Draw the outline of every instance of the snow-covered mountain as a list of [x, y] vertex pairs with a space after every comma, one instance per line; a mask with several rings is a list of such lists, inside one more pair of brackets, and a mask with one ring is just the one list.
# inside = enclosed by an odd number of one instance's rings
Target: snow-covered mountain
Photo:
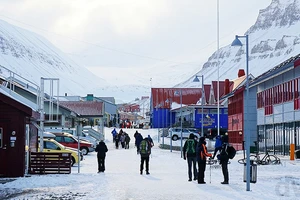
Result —
[[[111, 96], [115, 97], [117, 103], [122, 103], [129, 102], [137, 98], [150, 95], [150, 87], [161, 80], [160, 78], [171, 80], [178, 80], [179, 83], [173, 87], [200, 87], [201, 83], [193, 83], [194, 75], [204, 75], [204, 83], [209, 84], [213, 81], [218, 79], [218, 69], [219, 69], [219, 81], [229, 78], [230, 80], [237, 78], [238, 69], [245, 69], [246, 63], [245, 46], [239, 47], [233, 47], [229, 44], [213, 53], [200, 71], [182, 69], [182, 66], [172, 66], [172, 69], [148, 67], [141, 68], [137, 71], [123, 70], [115, 70], [112, 75], [125, 76], [138, 79], [144, 84], [134, 85], [129, 81], [124, 81], [118, 85], [114, 85], [109, 81], [112, 77], [101, 77], [101, 70], [95, 74], [80, 66], [71, 60], [44, 38], [34, 33], [17, 27], [0, 20], [0, 64], [27, 79], [39, 85], [41, 77], [50, 78], [60, 78], [60, 95], [77, 95], [84, 96], [91, 93], [95, 96]], [[249, 34], [249, 72], [256, 77], [291, 57], [300, 53], [300, 37], [299, 33], [300, 27], [300, 0], [273, 0], [267, 8], [260, 10], [256, 23], [244, 34]], [[143, 78], [142, 74], [151, 74], [152, 81]], [[0, 70], [0, 76], [9, 76], [9, 74], [3, 74]], [[245, 43], [245, 39], [241, 38], [241, 42]], [[234, 34], [231, 39], [234, 40]]]
[[[77, 95], [84, 96], [88, 94], [93, 94], [96, 96], [111, 96], [116, 97], [116, 102], [127, 102], [139, 97], [149, 94], [149, 87], [140, 86], [124, 85], [121, 87], [109, 84], [105, 79], [101, 78], [101, 73], [98, 77], [85, 68], [78, 65], [67, 57], [67, 56], [43, 37], [34, 33], [12, 25], [4, 21], [0, 20], [0, 65], [16, 73], [20, 76], [40, 86], [40, 81], [41, 77], [46, 78], [59, 78], [59, 89], [60, 95]], [[0, 68], [0, 76], [7, 77], [12, 76], [7, 71]]]
[[[245, 35], [247, 34], [249, 38], [249, 73], [255, 76], [255, 77], [265, 72], [291, 57], [300, 53], [300, 0], [273, 0], [267, 8], [260, 10], [259, 15], [254, 25], [248, 29]], [[213, 54], [203, 66], [203, 68], [197, 73], [195, 75], [204, 75], [204, 82], [209, 83], [214, 80], [218, 79], [217, 72], [219, 66], [219, 80], [222, 81], [228, 78], [231, 80], [237, 78], [238, 70], [246, 68], [246, 61], [245, 38], [239, 38], [244, 45], [240, 47], [231, 46], [230, 44], [213, 53]], [[188, 87], [199, 87], [201, 83], [193, 83], [194, 76], [193, 76], [186, 80], [175, 86]], [[235, 39], [233, 35], [232, 41]]]

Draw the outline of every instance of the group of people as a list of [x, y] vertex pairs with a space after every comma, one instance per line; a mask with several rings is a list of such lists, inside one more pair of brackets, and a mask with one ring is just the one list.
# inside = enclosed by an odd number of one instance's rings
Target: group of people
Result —
[[[188, 181], [197, 180], [199, 185], [207, 183], [204, 181], [205, 175], [206, 165], [207, 159], [214, 159], [216, 154], [222, 167], [222, 171], [224, 180], [221, 184], [229, 184], [228, 164], [229, 158], [226, 151], [228, 146], [228, 135], [221, 136], [217, 136], [215, 146], [215, 150], [213, 155], [208, 153], [206, 145], [205, 137], [200, 137], [199, 141], [195, 140], [195, 135], [191, 133], [188, 138], [184, 144], [183, 149], [183, 156], [184, 160], [187, 160], [188, 166]], [[151, 153], [151, 149], [154, 145], [152, 138], [148, 134], [148, 137], [143, 138], [142, 134], [136, 131], [134, 135], [135, 141], [135, 145], [137, 148], [137, 154], [140, 154], [141, 159], [140, 168], [140, 174], [143, 175], [144, 166], [145, 164], [145, 171], [148, 176], [150, 174], [149, 169], [149, 161]], [[105, 161], [106, 153], [108, 149], [106, 145], [103, 141], [100, 141], [95, 150], [97, 152], [98, 166], [98, 173], [105, 171]], [[121, 129], [119, 133], [114, 129], [112, 132], [115, 143], [117, 149], [120, 141], [123, 148], [129, 148], [129, 146], [130, 136]], [[129, 140], [125, 140], [126, 136], [128, 136]], [[198, 170], [196, 169], [198, 164]], [[218, 151], [220, 153], [217, 155]]]
[[[215, 144], [215, 148], [214, 155], [208, 153], [206, 145], [205, 137], [200, 137], [199, 142], [195, 139], [195, 134], [190, 134], [183, 147], [183, 156], [184, 160], [187, 160], [188, 166], [188, 177], [189, 177], [188, 181], [197, 180], [199, 184], [203, 184], [207, 183], [204, 180], [205, 175], [206, 163], [207, 159], [214, 159], [218, 151], [220, 156], [217, 156], [222, 167], [222, 171], [224, 179], [220, 184], [229, 184], [228, 163], [229, 158], [226, 151], [228, 144], [228, 137], [229, 136], [225, 135], [221, 137], [217, 135], [217, 140]], [[198, 165], [198, 172], [197, 169], [197, 163]], [[193, 167], [193, 173], [191, 172]]]
[[121, 147], [127, 149], [129, 149], [129, 144], [131, 139], [129, 135], [121, 129], [120, 129], [119, 133], [117, 132], [115, 128], [114, 128], [111, 133], [112, 133], [113, 141], [115, 144], [116, 149], [118, 149], [121, 143]]

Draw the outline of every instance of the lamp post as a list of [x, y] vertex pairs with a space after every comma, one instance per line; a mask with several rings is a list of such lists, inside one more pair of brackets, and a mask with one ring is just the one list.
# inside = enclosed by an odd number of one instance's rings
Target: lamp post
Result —
[[[183, 153], [182, 149], [183, 145], [182, 134], [182, 128], [183, 130], [182, 124], [182, 120], [183, 122], [182, 117], [182, 88], [180, 88], [180, 122], [181, 134], [180, 138], [181, 136], [181, 141], [180, 139], [181, 143], [180, 148], [181, 154], [181, 158], [183, 157]], [[174, 95], [178, 95], [178, 91], [175, 91]], [[172, 138], [171, 139], [172, 141]]]
[[[168, 99], [165, 101], [170, 104], [170, 112], [169, 116], [170, 128], [172, 127], [172, 116], [171, 112], [172, 106], [172, 98]], [[170, 140], [170, 152], [172, 152], [172, 133], [170, 136], [171, 139]], [[169, 133], [169, 132], [167, 129], [168, 133]]]
[[246, 42], [246, 97], [245, 99], [246, 113], [244, 113], [244, 134], [246, 146], [246, 176], [246, 190], [249, 191], [250, 191], [250, 138], [250, 130], [248, 130], [248, 125], [246, 128], [247, 122], [247, 117], [249, 109], [248, 110], [249, 91], [249, 56], [248, 47], [249, 49], [248, 40], [248, 35], [242, 36], [240, 36], [236, 35], [235, 39], [232, 43], [231, 46], [243, 46], [243, 45], [239, 39], [240, 38], [245, 38]]
[[196, 76], [193, 81], [194, 82], [200, 82], [198, 78], [199, 77], [201, 77], [202, 81], [202, 86], [200, 87], [202, 87], [201, 102], [201, 135], [203, 138], [204, 134], [203, 121], [204, 121], [203, 119], [203, 115], [204, 109], [203, 111], [204, 104], [203, 106], [204, 102], [204, 77], [203, 75], [199, 76], [196, 75]]
[[[217, 55], [217, 78], [218, 76], [217, 83], [217, 134], [220, 135], [220, 106], [219, 101], [220, 97], [220, 93], [219, 76], [219, 55]], [[217, 52], [219, 52], [219, 0], [217, 0]]]

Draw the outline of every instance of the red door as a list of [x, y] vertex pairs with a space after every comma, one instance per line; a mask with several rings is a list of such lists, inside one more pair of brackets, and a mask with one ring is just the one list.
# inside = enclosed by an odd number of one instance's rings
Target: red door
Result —
[[3, 176], [5, 176], [7, 173], [7, 163], [8, 163], [7, 159], [8, 143], [7, 134], [5, 134], [5, 132], [7, 129], [7, 121], [0, 121], [0, 177]]

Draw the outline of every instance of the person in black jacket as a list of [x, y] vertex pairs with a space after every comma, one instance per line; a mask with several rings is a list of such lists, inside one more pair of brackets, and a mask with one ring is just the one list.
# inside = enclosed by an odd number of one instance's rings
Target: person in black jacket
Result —
[[228, 164], [229, 158], [227, 152], [228, 140], [228, 136], [226, 135], [225, 134], [222, 138], [222, 146], [220, 156], [220, 163], [222, 167], [222, 171], [224, 179], [224, 181], [220, 183], [222, 184], [229, 184], [229, 179], [228, 168]]
[[188, 181], [192, 181], [192, 167], [193, 165], [194, 179], [195, 180], [197, 180], [197, 175], [198, 177], [197, 170], [197, 158], [196, 154], [197, 142], [193, 133], [192, 132], [189, 136], [189, 139], [187, 140], [186, 141], [183, 148], [183, 152], [184, 160], [188, 159], [187, 160], [188, 166], [188, 177], [189, 177]]
[[212, 157], [212, 154], [208, 153], [207, 150], [206, 144], [205, 137], [201, 137], [199, 140], [199, 142], [197, 147], [197, 151], [198, 169], [199, 169], [198, 176], [198, 184], [205, 184], [206, 182], [204, 180], [206, 165], [206, 158], [208, 157]]
[[97, 152], [98, 166], [98, 173], [106, 171], [105, 170], [105, 161], [106, 153], [108, 150], [108, 149], [105, 143], [103, 142], [105, 141], [100, 141], [98, 145], [96, 147], [95, 151]]

